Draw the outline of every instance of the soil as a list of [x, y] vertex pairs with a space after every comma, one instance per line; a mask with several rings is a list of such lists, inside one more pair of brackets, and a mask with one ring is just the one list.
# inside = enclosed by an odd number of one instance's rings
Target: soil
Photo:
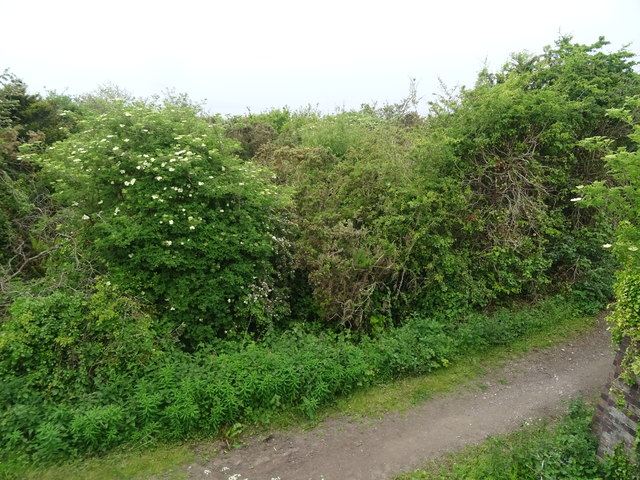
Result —
[[613, 355], [608, 332], [603, 322], [598, 329], [561, 345], [532, 352], [488, 373], [485, 377], [458, 388], [453, 392], [432, 398], [406, 412], [388, 414], [379, 419], [366, 419], [343, 416], [326, 420], [311, 430], [295, 430], [266, 434], [246, 439], [241, 447], [221, 452], [185, 467], [182, 472], [192, 479], [227, 480], [365, 480], [388, 479], [400, 473], [421, 467], [425, 461], [482, 441], [489, 436], [505, 433], [540, 418], [552, 417], [566, 412], [569, 400], [581, 395], [590, 400], [604, 389], [612, 369]]

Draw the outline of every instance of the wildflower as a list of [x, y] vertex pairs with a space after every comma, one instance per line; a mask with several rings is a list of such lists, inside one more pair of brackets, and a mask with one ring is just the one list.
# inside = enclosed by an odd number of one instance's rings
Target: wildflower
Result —
[[128, 256], [129, 258], [133, 258], [134, 254], [133, 253], [129, 253]]
[[116, 146], [114, 147], [113, 147], [112, 151], [116, 151], [120, 149], [118, 148], [120, 147]]
[[98, 202], [98, 206], [99, 205], [103, 204], [103, 200], [101, 200]]
[[569, 201], [573, 202], [577, 202], [582, 200], [582, 197], [576, 197], [574, 198], [573, 198]]
[[167, 239], [164, 243], [168, 246], [171, 246], [172, 245], [172, 241], [168, 240]]
[[220, 209], [219, 211], [220, 213], [224, 213], [224, 209]]
[[172, 306], [170, 309], [171, 311], [175, 311], [175, 307]]
[[127, 112], [123, 114], [127, 117], [130, 117], [131, 115], [131, 113]]
[[158, 195], [155, 194], [151, 195], [151, 196], [153, 200], [157, 200], [159, 197]]
[[136, 181], [135, 177], [134, 179], [133, 177], [130, 181], [130, 185], [134, 185]]
[[91, 218], [87, 215], [85, 213], [82, 217], [83, 220], [88, 220]]
[[191, 230], [195, 230], [196, 227], [192, 225], [188, 228]]
[[164, 178], [162, 176], [158, 176], [154, 178], [158, 181], [160, 181]]
[[602, 247], [602, 248], [606, 248], [607, 249], [612, 247], [612, 244], [606, 243], [607, 244], [603, 244]]
[[171, 167], [167, 170], [169, 170], [171, 172], [175, 171], [175, 168]]
[[117, 215], [118, 214], [120, 210], [119, 207], [116, 207], [114, 211], [114, 215]]
[[204, 183], [200, 181], [198, 181], [198, 186], [200, 186], [204, 185]]
[[168, 223], [171, 225], [173, 225], [174, 221], [173, 220], [169, 220]]

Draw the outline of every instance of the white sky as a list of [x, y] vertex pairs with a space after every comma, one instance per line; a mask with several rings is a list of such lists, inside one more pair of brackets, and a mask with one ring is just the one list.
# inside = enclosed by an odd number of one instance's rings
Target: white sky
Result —
[[604, 34], [614, 51], [631, 42], [631, 50], [640, 54], [640, 0], [442, 0], [437, 2], [425, 0], [321, 0], [181, 0], [177, 1], [119, 0], [0, 0], [0, 71], [7, 68], [26, 82], [32, 92], [43, 92], [45, 88], [69, 94], [87, 93], [110, 81], [137, 96], [147, 96], [169, 88], [188, 93], [193, 100], [206, 100], [210, 111], [220, 113], [260, 112], [273, 107], [299, 108], [310, 105], [332, 113], [337, 107], [356, 108], [365, 102], [396, 102], [407, 96], [410, 78], [417, 78], [419, 95], [428, 101], [438, 89], [438, 77], [449, 86], [472, 85], [485, 60], [492, 71], [499, 68], [512, 52], [527, 50], [536, 54], [562, 34], [572, 34], [579, 43], [592, 43]]

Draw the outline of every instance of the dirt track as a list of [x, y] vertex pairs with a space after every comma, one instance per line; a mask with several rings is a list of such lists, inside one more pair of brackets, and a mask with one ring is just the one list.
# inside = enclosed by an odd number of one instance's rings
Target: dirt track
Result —
[[605, 385], [612, 368], [612, 355], [608, 333], [603, 325], [598, 330], [566, 344], [534, 352], [510, 363], [474, 383], [482, 382], [486, 387], [481, 390], [462, 386], [453, 393], [431, 399], [407, 412], [389, 414], [378, 420], [343, 417], [330, 419], [311, 431], [293, 431], [251, 438], [242, 447], [184, 467], [189, 478], [219, 480], [340, 480], [365, 480], [388, 479], [401, 472], [420, 467], [425, 460], [481, 441], [487, 437], [512, 430], [533, 419], [555, 415], [566, 410], [568, 400], [581, 394], [588, 398], [595, 396]]

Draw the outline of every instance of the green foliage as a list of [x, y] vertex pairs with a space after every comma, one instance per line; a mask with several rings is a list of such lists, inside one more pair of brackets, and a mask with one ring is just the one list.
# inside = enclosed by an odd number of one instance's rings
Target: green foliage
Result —
[[11, 297], [16, 295], [20, 281], [41, 277], [43, 264], [50, 252], [49, 245], [50, 232], [40, 225], [46, 225], [54, 210], [46, 188], [38, 179], [37, 166], [20, 155], [21, 151], [41, 151], [51, 144], [65, 137], [74, 127], [76, 106], [68, 98], [51, 93], [44, 99], [38, 95], [28, 95], [26, 85], [14, 75], [7, 72], [0, 75], [0, 247], [0, 300], [1, 310], [5, 309]]
[[[618, 343], [627, 337], [631, 343], [626, 355], [624, 376], [630, 381], [640, 373], [640, 357], [637, 352], [640, 341], [640, 154], [638, 147], [640, 143], [640, 97], [628, 98], [624, 108], [609, 110], [609, 116], [624, 122], [628, 130], [628, 145], [620, 147], [604, 156], [604, 162], [609, 174], [607, 179], [594, 182], [590, 185], [578, 187], [580, 202], [587, 206], [600, 208], [608, 214], [614, 223], [615, 228], [611, 238], [616, 238], [602, 245], [604, 249], [612, 249], [622, 269], [617, 273], [617, 281], [614, 287], [616, 303], [612, 314], [609, 318], [614, 338]], [[613, 144], [598, 136], [587, 141], [587, 147], [603, 155]]]
[[51, 147], [43, 154], [29, 156], [42, 167], [42, 175], [51, 182], [54, 199], [63, 207], [64, 223], [58, 227], [78, 240], [82, 249], [95, 256], [94, 267], [108, 270], [111, 279], [126, 291], [154, 305], [167, 330], [179, 335], [192, 347], [229, 332], [265, 328], [288, 312], [283, 291], [288, 246], [285, 231], [286, 197], [270, 183], [266, 172], [250, 163], [241, 161], [232, 154], [232, 146], [218, 127], [197, 116], [193, 108], [137, 104], [110, 101], [94, 106], [80, 123], [80, 132]]
[[240, 142], [241, 148], [240, 156], [245, 159], [252, 159], [260, 147], [276, 139], [277, 135], [282, 131], [291, 118], [291, 114], [287, 108], [280, 110], [272, 110], [265, 113], [234, 117], [225, 122], [225, 133], [228, 137]]
[[[259, 148], [254, 158], [275, 172], [277, 181], [293, 188], [294, 220], [301, 233], [294, 243], [298, 275], [308, 281], [317, 306], [308, 308], [323, 319], [374, 330], [374, 323], [396, 324], [408, 311], [439, 312], [450, 317], [475, 309], [510, 301], [514, 298], [532, 298], [568, 288], [596, 304], [610, 299], [613, 262], [597, 245], [605, 241], [610, 232], [609, 221], [595, 210], [580, 210], [571, 202], [573, 186], [604, 178], [605, 169], [594, 151], [586, 147], [585, 136], [610, 134], [615, 144], [626, 144], [624, 122], [605, 115], [606, 107], [621, 108], [626, 94], [638, 91], [640, 80], [629, 52], [604, 53], [605, 40], [589, 45], [574, 44], [565, 36], [538, 56], [517, 55], [498, 73], [481, 72], [475, 89], [465, 90], [433, 106], [433, 115], [422, 122], [405, 122], [391, 110], [364, 106], [362, 111], [323, 116], [311, 111], [292, 115], [278, 136]], [[416, 93], [398, 111], [407, 111]]]
[[[235, 423], [267, 422], [278, 410], [295, 410], [313, 419], [318, 409], [355, 390], [399, 378], [423, 374], [445, 367], [452, 361], [463, 361], [468, 352], [485, 350], [582, 315], [582, 304], [567, 298], [551, 299], [536, 306], [498, 313], [496, 317], [471, 316], [457, 329], [433, 318], [414, 316], [399, 328], [382, 330], [375, 336], [354, 337], [348, 334], [314, 333], [298, 328], [265, 336], [259, 344], [249, 341], [219, 341], [194, 353], [186, 353], [153, 340], [146, 317], [134, 317], [130, 301], [104, 282], [89, 302], [95, 312], [78, 298], [62, 295], [17, 303], [14, 313], [0, 330], [2, 367], [0, 371], [0, 457], [36, 458], [46, 462], [80, 455], [100, 453], [122, 444], [143, 445], [233, 432]], [[110, 310], [120, 312], [106, 318], [95, 317], [96, 313]]]
[[162, 350], [152, 331], [153, 320], [141, 311], [141, 306], [133, 299], [128, 297], [107, 281], [100, 281], [88, 297], [79, 292], [60, 290], [46, 296], [25, 295], [15, 300], [9, 308], [9, 315], [0, 328], [0, 367], [9, 381], [3, 392], [3, 404], [9, 401], [14, 387], [24, 392], [57, 400], [69, 398], [81, 392], [92, 392], [98, 385], [110, 383], [120, 376], [139, 376], [147, 365], [155, 363], [162, 354]]

